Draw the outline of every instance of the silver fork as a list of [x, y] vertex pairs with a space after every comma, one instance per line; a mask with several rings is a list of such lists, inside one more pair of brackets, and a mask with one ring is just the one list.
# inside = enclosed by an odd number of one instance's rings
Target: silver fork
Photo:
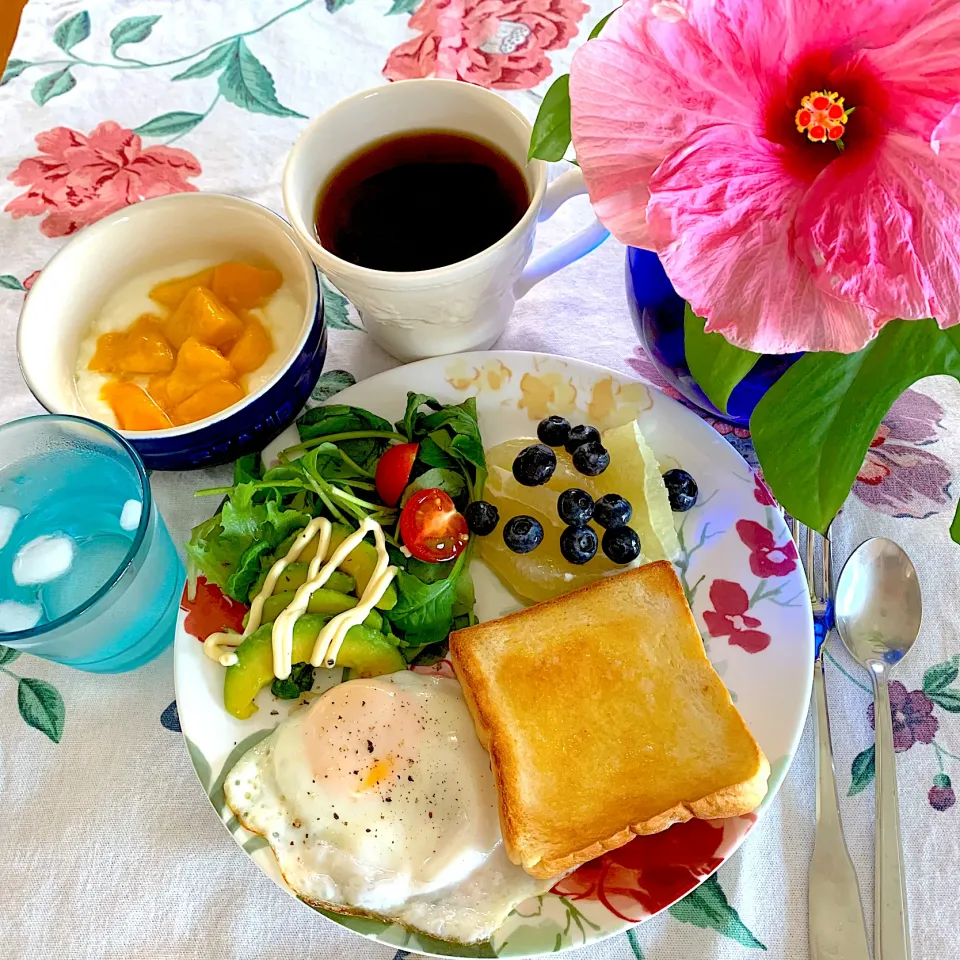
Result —
[[[809, 872], [808, 906], [809, 912], [809, 947], [811, 960], [869, 960], [868, 943], [857, 876], [845, 842], [839, 807], [823, 669], [823, 653], [825, 642], [833, 626], [830, 540], [787, 517], [786, 521], [803, 561], [809, 587], [815, 630], [815, 656], [813, 678], [814, 702], [814, 724], [817, 740], [816, 765], [816, 821], [814, 845]], [[815, 562], [818, 551], [821, 561], [819, 572]]]

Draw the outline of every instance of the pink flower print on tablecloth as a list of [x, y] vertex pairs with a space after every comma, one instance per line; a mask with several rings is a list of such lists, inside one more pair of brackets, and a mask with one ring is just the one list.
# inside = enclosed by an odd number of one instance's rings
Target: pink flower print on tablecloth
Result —
[[942, 460], [923, 447], [938, 441], [938, 431], [944, 411], [938, 403], [924, 394], [908, 389], [897, 400], [883, 421], [871, 445], [853, 488], [853, 494], [861, 501], [877, 511], [893, 516], [923, 519], [938, 513], [951, 504], [950, 488], [951, 472]]
[[578, 31], [578, 24], [590, 8], [578, 0], [425, 0], [409, 21], [409, 27], [419, 32], [418, 36], [396, 47], [389, 55], [382, 74], [390, 80], [430, 77], [457, 79], [498, 90], [533, 89], [551, 74], [552, 68], [546, 52], [566, 47]]
[[748, 615], [750, 599], [743, 587], [732, 581], [718, 579], [711, 584], [709, 595], [714, 609], [704, 611], [703, 618], [711, 637], [727, 637], [730, 644], [739, 646], [749, 653], [759, 653], [769, 645], [771, 638], [768, 633], [755, 629], [761, 625], [761, 621], [755, 617]]
[[[893, 735], [895, 752], [904, 752], [909, 749], [916, 743], [932, 744], [939, 727], [939, 721], [933, 713], [934, 704], [921, 689], [908, 692], [902, 681], [892, 681], [889, 685], [889, 694], [893, 727]], [[868, 707], [868, 718], [872, 729], [875, 723], [874, 706], [872, 702]]]
[[798, 554], [794, 543], [788, 536], [782, 544], [777, 544], [774, 535], [769, 529], [754, 521], [745, 519], [737, 522], [736, 529], [741, 540], [751, 551], [749, 560], [751, 571], [757, 576], [761, 578], [786, 576], [796, 568]]
[[41, 154], [23, 160], [7, 178], [28, 190], [9, 202], [4, 209], [16, 219], [26, 216], [45, 216], [40, 231], [48, 237], [66, 236], [121, 208], [144, 199], [180, 192], [194, 192], [198, 188], [187, 180], [201, 174], [201, 166], [194, 156], [185, 150], [163, 146], [143, 148], [140, 136], [112, 121], [100, 123], [88, 136], [66, 127], [57, 127], [37, 135], [36, 142]]
[[760, 505], [775, 507], [778, 506], [769, 489], [759, 475], [754, 474], [754, 483], [755, 487], [753, 492], [754, 498]]

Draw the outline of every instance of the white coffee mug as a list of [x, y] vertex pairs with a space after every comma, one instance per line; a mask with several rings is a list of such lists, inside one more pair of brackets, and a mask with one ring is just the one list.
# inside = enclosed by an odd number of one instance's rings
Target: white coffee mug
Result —
[[[490, 347], [502, 334], [515, 302], [536, 283], [597, 247], [608, 233], [597, 221], [529, 263], [537, 222], [549, 218], [565, 200], [586, 192], [579, 169], [575, 167], [547, 185], [547, 166], [542, 160], [526, 161], [532, 126], [518, 110], [495, 93], [460, 81], [417, 79], [388, 84], [343, 100], [313, 121], [299, 138], [287, 160], [283, 180], [283, 197], [288, 219], [302, 239], [320, 270], [358, 308], [365, 330], [387, 351], [403, 361]], [[322, 187], [343, 162], [367, 145], [403, 131], [451, 130], [474, 135], [494, 144], [524, 172], [531, 201], [523, 217], [503, 238], [474, 256], [441, 268], [410, 272], [381, 271], [360, 266], [336, 256], [320, 244], [315, 226], [316, 204]]]

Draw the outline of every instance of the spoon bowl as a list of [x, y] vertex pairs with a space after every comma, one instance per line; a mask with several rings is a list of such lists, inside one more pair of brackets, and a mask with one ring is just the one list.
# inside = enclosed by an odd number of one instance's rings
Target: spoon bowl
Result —
[[922, 609], [920, 589], [915, 569], [909, 557], [895, 542], [882, 538], [873, 538], [862, 543], [844, 565], [838, 585], [835, 603], [836, 626], [846, 647], [855, 660], [868, 669], [875, 670], [879, 664], [890, 668], [900, 661], [912, 647], [920, 631]]
[[843, 642], [854, 659], [870, 671], [874, 693], [875, 747], [874, 761], [876, 782], [874, 960], [910, 960], [911, 952], [906, 885], [900, 825], [892, 715], [888, 683], [890, 670], [909, 652], [919, 635], [922, 613], [921, 595], [915, 568], [906, 553], [894, 542], [879, 537], [862, 543], [843, 566], [836, 594], [835, 622]]

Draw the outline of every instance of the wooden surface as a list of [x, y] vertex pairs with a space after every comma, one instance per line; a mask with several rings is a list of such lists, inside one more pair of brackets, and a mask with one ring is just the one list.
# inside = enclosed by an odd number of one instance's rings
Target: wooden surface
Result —
[[0, 74], [5, 67], [16, 36], [22, 11], [26, 4], [27, 0], [0, 0]]

